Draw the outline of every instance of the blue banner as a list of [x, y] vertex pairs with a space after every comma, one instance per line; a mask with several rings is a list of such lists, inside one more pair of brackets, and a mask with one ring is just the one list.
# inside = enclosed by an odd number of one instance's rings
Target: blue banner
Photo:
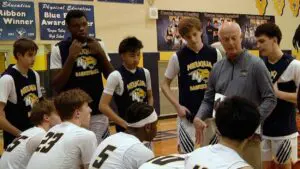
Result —
[[61, 40], [66, 38], [70, 36], [70, 34], [67, 29], [66, 23], [65, 22], [65, 18], [69, 10], [80, 10], [85, 11], [87, 17], [89, 30], [89, 36], [91, 37], [95, 37], [94, 13], [94, 7], [91, 5], [78, 5], [68, 4], [46, 3], [39, 3], [40, 26], [40, 32], [41, 40]]
[[97, 0], [99, 1], [106, 2], [110, 2], [125, 3], [140, 4], [142, 4], [144, 3], [144, 0]]
[[15, 40], [19, 38], [26, 37], [31, 39], [35, 39], [36, 37], [35, 15], [34, 10], [34, 4], [33, 2], [13, 1], [0, 1], [0, 40]]

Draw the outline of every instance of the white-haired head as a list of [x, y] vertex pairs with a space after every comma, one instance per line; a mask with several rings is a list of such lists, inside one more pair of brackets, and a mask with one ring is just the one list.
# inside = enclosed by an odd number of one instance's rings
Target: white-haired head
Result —
[[234, 22], [225, 22], [221, 27], [218, 32], [219, 39], [226, 53], [226, 55], [229, 59], [233, 59], [242, 52], [242, 32], [240, 27], [239, 24], [238, 24]]

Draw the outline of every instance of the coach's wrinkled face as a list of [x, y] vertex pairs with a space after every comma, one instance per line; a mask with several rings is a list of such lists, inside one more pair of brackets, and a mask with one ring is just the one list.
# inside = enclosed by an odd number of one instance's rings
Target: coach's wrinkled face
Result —
[[81, 127], [88, 128], [89, 128], [90, 122], [90, 118], [92, 110], [89, 106], [87, 102], [85, 102], [79, 109], [80, 114], [79, 119], [80, 117]]
[[238, 24], [236, 23], [224, 23], [221, 28], [219, 32], [219, 37], [220, 41], [226, 52], [228, 59], [234, 59], [242, 50], [242, 37], [241, 30]]

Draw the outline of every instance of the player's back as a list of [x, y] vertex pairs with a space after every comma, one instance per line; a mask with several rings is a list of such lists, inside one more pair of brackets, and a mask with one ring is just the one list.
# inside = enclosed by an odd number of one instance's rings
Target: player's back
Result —
[[10, 144], [9, 144], [7, 148], [3, 154], [0, 160], [0, 168], [3, 169], [25, 169], [33, 152], [34, 152], [34, 144], [38, 145], [41, 140], [46, 132], [45, 130], [39, 127], [33, 127], [21, 133], [20, 135], [21, 136], [16, 139]]
[[173, 155], [161, 156], [156, 157], [150, 160], [146, 163], [145, 163], [138, 169], [184, 169], [185, 165], [185, 158], [188, 156], [185, 154], [182, 155], [174, 154]]
[[236, 169], [249, 166], [249, 164], [242, 159], [237, 152], [236, 152], [232, 149], [227, 147], [220, 144], [214, 144], [216, 145], [211, 145], [197, 149], [191, 153], [186, 163], [186, 169], [195, 169], [195, 167], [198, 169], [208, 169], [212, 168], [217, 169]]
[[64, 122], [55, 126], [48, 131], [40, 144], [30, 160], [27, 169], [41, 169], [39, 168], [48, 169], [79, 169], [82, 164], [88, 164], [95, 149], [97, 145], [96, 137], [94, 133], [69, 122]]
[[119, 132], [107, 138], [103, 141], [101, 143], [97, 148], [94, 154], [90, 164], [89, 169], [132, 169], [137, 168], [144, 163], [150, 159], [154, 157], [154, 155], [152, 151], [143, 145], [139, 139], [132, 135], [123, 132]]

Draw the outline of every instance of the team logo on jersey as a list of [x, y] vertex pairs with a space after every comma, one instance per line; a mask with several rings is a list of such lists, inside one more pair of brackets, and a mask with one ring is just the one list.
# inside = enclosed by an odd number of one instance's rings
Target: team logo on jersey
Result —
[[131, 90], [137, 87], [146, 87], [145, 81], [141, 80], [135, 80], [137, 81], [133, 81], [128, 84], [127, 85], [127, 90]]
[[191, 75], [192, 80], [195, 80], [199, 83], [203, 82], [207, 83], [209, 76], [210, 73], [208, 69], [197, 69], [189, 73], [190, 77]]
[[285, 0], [273, 0], [274, 6], [276, 11], [278, 15], [282, 16], [283, 15], [283, 11], [285, 6]]
[[258, 10], [260, 15], [264, 15], [265, 14], [268, 3], [268, 1], [266, 0], [256, 0], [256, 7]]
[[96, 67], [97, 61], [94, 57], [90, 56], [82, 56], [78, 58], [77, 61], [77, 67], [82, 67], [84, 69], [88, 69], [86, 68], [93, 69], [94, 69], [95, 65]]
[[271, 71], [270, 74], [272, 80], [276, 78], [275, 77], [277, 76], [277, 71]]
[[24, 98], [24, 101], [26, 106], [30, 106], [33, 107], [33, 104], [37, 102], [39, 100], [38, 96], [35, 95], [37, 94], [31, 93], [27, 94]]
[[30, 92], [34, 91], [38, 90], [37, 89], [36, 85], [32, 84], [33, 85], [28, 85], [23, 87], [20, 92], [21, 92], [21, 96], [23, 96]]
[[132, 100], [133, 101], [142, 102], [146, 96], [146, 92], [144, 90], [140, 88], [138, 88], [134, 89], [132, 92], [131, 91], [129, 95], [131, 96]]
[[300, 1], [300, 0], [289, 0], [289, 5], [291, 10], [293, 14], [293, 16], [297, 17], [299, 15]]

